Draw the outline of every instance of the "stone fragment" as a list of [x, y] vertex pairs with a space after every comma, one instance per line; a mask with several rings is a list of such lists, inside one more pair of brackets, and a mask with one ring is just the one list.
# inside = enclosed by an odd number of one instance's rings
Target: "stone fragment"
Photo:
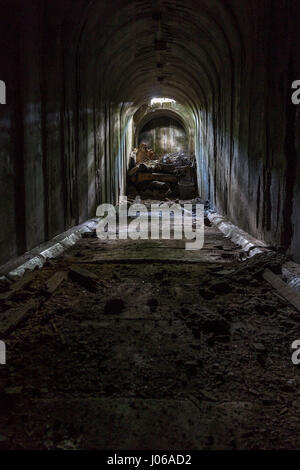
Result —
[[67, 273], [64, 271], [58, 271], [46, 282], [44, 292], [47, 295], [51, 295], [67, 277]]

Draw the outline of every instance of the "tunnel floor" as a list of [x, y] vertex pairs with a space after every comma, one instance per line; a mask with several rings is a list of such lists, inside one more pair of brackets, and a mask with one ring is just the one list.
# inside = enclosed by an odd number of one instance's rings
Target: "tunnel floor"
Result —
[[[144, 449], [183, 450], [214, 449], [295, 449], [300, 447], [299, 402], [297, 398], [300, 376], [292, 362], [290, 345], [298, 335], [298, 315], [295, 309], [284, 301], [262, 278], [255, 262], [239, 262], [239, 249], [213, 226], [205, 226], [205, 248], [196, 252], [184, 250], [184, 241], [101, 241], [96, 238], [83, 238], [62, 256], [47, 263], [40, 271], [28, 275], [29, 283], [10, 300], [10, 307], [36, 302], [27, 319], [7, 336], [7, 367], [0, 369], [1, 418], [0, 425], [0, 449], [73, 449], [140, 450]], [[58, 271], [64, 279], [52, 294], [45, 295], [45, 284]]]

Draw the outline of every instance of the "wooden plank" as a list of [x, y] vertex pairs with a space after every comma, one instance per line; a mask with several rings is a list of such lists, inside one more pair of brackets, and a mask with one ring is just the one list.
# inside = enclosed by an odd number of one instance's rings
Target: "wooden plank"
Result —
[[40, 300], [36, 299], [30, 299], [27, 303], [18, 307], [7, 310], [2, 318], [0, 322], [0, 337], [4, 337], [10, 332], [16, 328], [19, 324], [27, 318], [30, 312], [38, 308], [40, 304]]
[[[45, 297], [38, 297], [40, 298], [31, 299], [24, 304], [8, 309], [2, 316], [0, 322], [0, 337], [4, 337], [19, 326], [29, 315], [33, 311], [42, 305], [46, 301]], [[41, 292], [45, 295], [50, 296], [56, 290], [63, 280], [67, 279], [67, 273], [63, 271], [58, 271], [46, 282], [45, 289]], [[27, 278], [16, 283], [14, 291], [10, 291], [10, 296], [26, 286], [32, 281], [34, 275], [33, 273], [27, 277]]]
[[98, 277], [93, 273], [85, 269], [75, 265], [71, 265], [70, 269], [69, 270], [69, 275], [70, 279], [77, 282], [84, 287], [89, 290], [93, 292], [97, 291], [97, 290], [99, 286], [97, 280], [98, 282]]
[[8, 291], [1, 294], [0, 295], [0, 301], [5, 301], [11, 299], [16, 293], [22, 289], [26, 288], [32, 281], [36, 275], [36, 273], [28, 273], [20, 280], [13, 283]]
[[63, 281], [67, 279], [67, 273], [64, 271], [58, 271], [46, 282], [45, 287], [43, 291], [46, 295], [52, 295], [53, 293], [59, 286]]
[[288, 286], [280, 277], [276, 275], [268, 269], [266, 269], [263, 274], [263, 278], [271, 284], [273, 288], [277, 290], [279, 294], [283, 297], [300, 312], [300, 297], [295, 290]]
[[172, 174], [162, 173], [158, 173], [138, 172], [137, 175], [132, 178], [133, 182], [136, 181], [139, 183], [147, 181], [154, 181], [169, 182], [173, 183], [177, 182], [177, 178], [176, 176]]
[[50, 322], [55, 332], [60, 339], [61, 342], [64, 346], [66, 343], [66, 341], [64, 336], [61, 332], [57, 327], [56, 323], [51, 319], [50, 318]]

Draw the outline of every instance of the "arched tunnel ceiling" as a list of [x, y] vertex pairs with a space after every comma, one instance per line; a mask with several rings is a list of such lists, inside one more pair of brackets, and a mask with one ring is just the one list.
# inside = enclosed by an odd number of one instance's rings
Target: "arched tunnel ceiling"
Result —
[[191, 130], [190, 126], [189, 126], [187, 121], [180, 112], [171, 109], [161, 108], [156, 108], [152, 109], [147, 107], [143, 112], [139, 113], [138, 110], [134, 117], [135, 125], [136, 126], [135, 133], [135, 144], [137, 147], [140, 133], [147, 124], [152, 121], [158, 119], [162, 117], [168, 117], [174, 120], [180, 124], [184, 130], [187, 136], [190, 136]]
[[82, 69], [87, 70], [87, 79], [91, 81], [91, 86], [99, 88], [105, 100], [119, 102], [129, 102], [139, 105], [154, 96], [171, 97], [195, 110], [200, 104], [205, 105], [207, 95], [217, 93], [219, 85], [219, 73], [232, 73], [233, 56], [238, 56], [242, 46], [236, 22], [227, 3], [216, 0], [193, 1], [189, 0], [173, 2], [164, 0], [155, 2], [138, 0], [133, 5], [130, 1], [102, 2], [95, 0], [89, 2], [82, 16], [82, 21], [78, 35], [78, 52]]
[[161, 117], [169, 117], [175, 120], [188, 132], [188, 124], [181, 114], [177, 111], [171, 109], [159, 108], [155, 109], [151, 109], [146, 109], [144, 113], [139, 116], [137, 116], [135, 120], [136, 124], [136, 132], [138, 133], [146, 124], [152, 120], [157, 119]]

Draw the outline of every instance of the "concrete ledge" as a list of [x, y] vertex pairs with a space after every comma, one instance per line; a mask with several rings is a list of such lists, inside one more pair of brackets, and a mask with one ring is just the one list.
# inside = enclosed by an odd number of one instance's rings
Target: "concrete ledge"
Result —
[[61, 240], [60, 243], [66, 249], [72, 246], [77, 243], [77, 241], [81, 238], [81, 234], [77, 232], [74, 232]]
[[36, 247], [20, 256], [9, 261], [0, 267], [0, 276], [3, 280], [7, 279], [12, 280], [22, 277], [27, 269], [31, 271], [35, 269], [40, 269], [48, 259], [52, 259], [58, 257], [65, 251], [77, 243], [84, 233], [91, 232], [95, 229], [99, 219], [95, 218], [89, 220], [62, 233], [56, 236], [51, 240], [44, 243]]
[[[256, 239], [252, 236], [233, 224], [227, 219], [219, 214], [208, 210], [207, 216], [211, 223], [215, 225], [226, 237], [231, 239], [236, 244], [241, 247], [242, 251], [245, 251], [249, 258], [264, 251], [269, 249], [267, 244], [264, 241]], [[292, 287], [296, 292], [300, 293], [300, 265], [292, 261], [287, 261], [282, 267], [282, 278], [288, 286]]]
[[282, 272], [282, 276], [283, 280], [299, 294], [300, 294], [300, 265], [292, 261], [289, 261], [283, 265]]
[[249, 234], [233, 224], [229, 220], [217, 213], [212, 212], [208, 211], [207, 216], [211, 223], [213, 223], [226, 237], [231, 239], [235, 244], [240, 246], [242, 250], [247, 253], [250, 258], [255, 255], [263, 252], [269, 248], [266, 243], [260, 240], [256, 239]]
[[26, 270], [28, 270], [32, 271], [37, 268], [41, 268], [44, 264], [46, 260], [46, 259], [41, 256], [35, 256], [26, 262], [22, 264], [8, 273], [7, 272], [7, 276], [10, 278], [18, 278], [23, 276]]
[[43, 251], [39, 254], [47, 260], [48, 259], [54, 258], [58, 256], [64, 252], [66, 248], [61, 244], [59, 243], [55, 243], [54, 245]]

